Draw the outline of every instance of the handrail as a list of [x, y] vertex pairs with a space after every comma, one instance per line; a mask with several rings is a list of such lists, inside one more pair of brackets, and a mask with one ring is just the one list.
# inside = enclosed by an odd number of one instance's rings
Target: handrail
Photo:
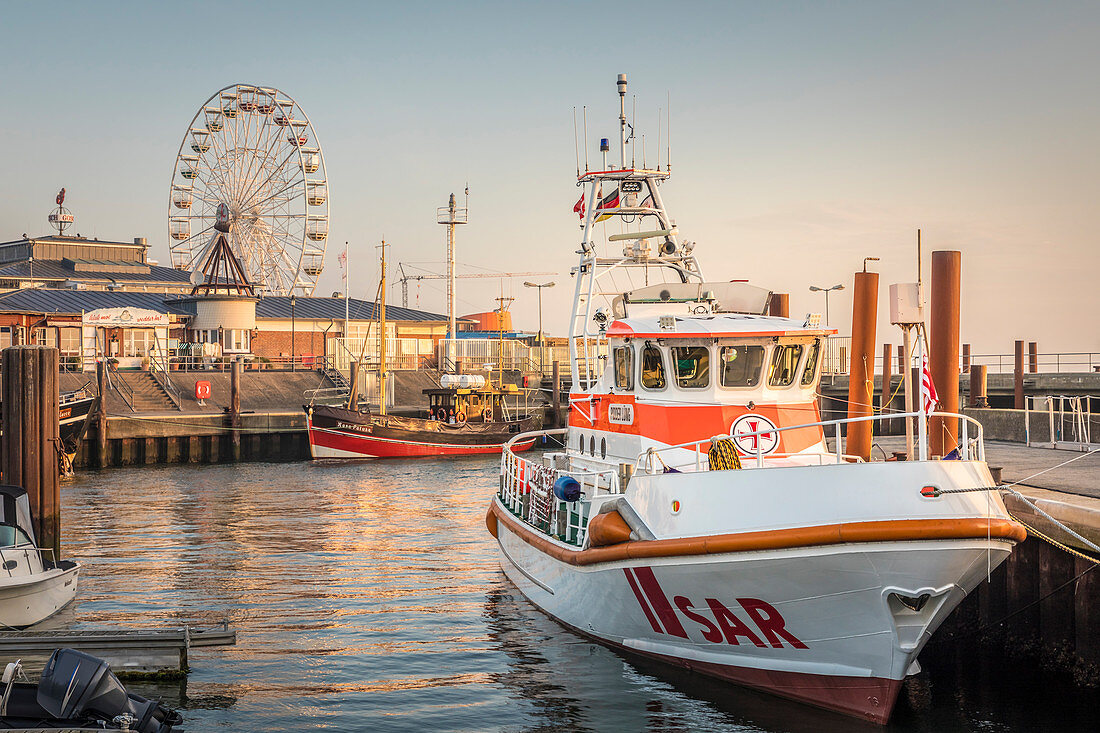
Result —
[[[125, 403], [132, 412], [136, 411], [133, 402], [133, 390], [118, 371], [117, 366], [112, 365], [108, 360], [105, 377], [109, 389], [113, 389], [120, 395]], [[117, 376], [117, 380], [111, 376], [113, 374]]]
[[[961, 459], [971, 460], [969, 424], [973, 423], [977, 428], [977, 460], [985, 461], [984, 429], [976, 419], [962, 414], [936, 411], [929, 413], [918, 412], [895, 413], [847, 418], [766, 429], [736, 434], [738, 438], [757, 437], [790, 430], [814, 427], [822, 427], [835, 426], [835, 454], [838, 464], [854, 456], [846, 456], [842, 451], [841, 426], [852, 423], [874, 421], [896, 418], [921, 418], [937, 416], [959, 419], [961, 423]], [[635, 470], [645, 461], [644, 467], [647, 472], [651, 472], [651, 457], [666, 451], [677, 449], [694, 448], [696, 455], [696, 466], [700, 465], [701, 445], [720, 439], [729, 439], [735, 436], [721, 434], [710, 437], [659, 448], [650, 448], [639, 454], [635, 460]], [[761, 450], [758, 440], [754, 455], [757, 467], [764, 468], [764, 454]], [[918, 461], [928, 461], [926, 441], [920, 440]]]

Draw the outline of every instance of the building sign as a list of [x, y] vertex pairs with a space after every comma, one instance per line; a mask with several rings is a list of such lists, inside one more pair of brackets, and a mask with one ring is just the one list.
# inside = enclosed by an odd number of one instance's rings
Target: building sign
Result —
[[89, 311], [83, 315], [83, 324], [96, 327], [152, 327], [169, 325], [169, 318], [168, 314], [146, 309], [123, 307], [121, 308], [106, 308]]

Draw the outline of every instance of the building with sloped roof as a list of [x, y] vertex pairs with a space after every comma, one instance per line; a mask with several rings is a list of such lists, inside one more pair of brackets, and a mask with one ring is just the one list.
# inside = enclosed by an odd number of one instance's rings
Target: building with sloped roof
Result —
[[0, 291], [35, 288], [70, 290], [121, 291], [179, 294], [191, 292], [190, 272], [160, 266], [148, 257], [148, 244], [144, 238], [136, 238], [131, 242], [102, 241], [80, 237], [60, 236], [28, 237], [24, 235], [22, 239], [0, 243]]
[[[168, 357], [196, 351], [188, 345], [201, 344], [215, 347], [215, 355], [233, 355], [280, 360], [292, 356], [308, 363], [339, 355], [341, 365], [362, 352], [372, 353], [377, 334], [377, 303], [351, 298], [346, 301], [348, 319], [345, 323], [345, 299], [336, 297], [267, 296], [256, 300], [255, 329], [196, 329], [197, 298], [177, 294], [119, 290], [82, 290], [36, 287], [0, 293], [0, 348], [15, 344], [37, 343], [59, 347], [63, 364], [72, 369], [92, 370], [99, 356], [117, 359], [120, 367], [140, 367], [157, 354]], [[418, 366], [422, 358], [433, 356], [436, 343], [446, 335], [447, 315], [400, 307], [387, 306], [387, 334], [391, 341], [395, 368]], [[209, 355], [209, 347], [198, 350]]]

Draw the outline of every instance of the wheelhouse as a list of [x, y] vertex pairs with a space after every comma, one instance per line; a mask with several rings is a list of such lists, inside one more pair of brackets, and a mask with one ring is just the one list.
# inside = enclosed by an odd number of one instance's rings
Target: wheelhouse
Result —
[[518, 394], [518, 389], [513, 387], [502, 392], [492, 388], [476, 389], [450, 388], [439, 388], [423, 390], [428, 399], [429, 418], [447, 422], [470, 422], [477, 423], [500, 422], [508, 419], [505, 400], [507, 396]]

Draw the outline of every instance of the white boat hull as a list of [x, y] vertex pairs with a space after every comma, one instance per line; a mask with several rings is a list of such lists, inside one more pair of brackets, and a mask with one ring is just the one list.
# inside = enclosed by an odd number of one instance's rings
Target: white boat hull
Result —
[[42, 573], [4, 578], [0, 578], [0, 624], [7, 627], [23, 628], [37, 624], [54, 615], [74, 599], [78, 587], [79, 564], [73, 563], [69, 567], [53, 568]]
[[[531, 546], [505, 520], [497, 523], [502, 567], [511, 581], [540, 609], [578, 631], [615, 646], [800, 701], [883, 722], [888, 719], [902, 678], [915, 669], [916, 656], [936, 628], [976, 585], [1011, 552], [1012, 541], [954, 540], [867, 543], [728, 554], [625, 560], [582, 567], [563, 562]], [[909, 597], [930, 596], [918, 613], [889, 598], [894, 591]]]

